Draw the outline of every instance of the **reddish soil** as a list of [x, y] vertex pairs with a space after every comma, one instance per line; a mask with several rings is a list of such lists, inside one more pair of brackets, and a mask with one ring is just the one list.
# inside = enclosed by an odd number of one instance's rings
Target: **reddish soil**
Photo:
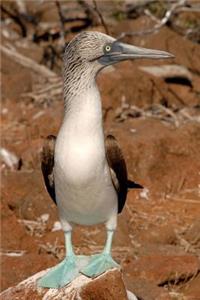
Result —
[[[130, 177], [144, 186], [145, 191], [129, 191], [126, 208], [119, 217], [119, 223], [113, 246], [113, 255], [121, 264], [127, 287], [141, 299], [177, 299], [196, 300], [200, 299], [200, 162], [200, 110], [200, 46], [180, 35], [168, 27], [163, 27], [157, 34], [147, 36], [126, 39], [131, 43], [151, 48], [167, 50], [175, 55], [175, 59], [167, 61], [144, 61], [125, 62], [114, 67], [111, 71], [100, 74], [98, 80], [103, 102], [105, 131], [113, 134], [118, 140], [124, 152]], [[1, 67], [3, 88], [2, 95], [2, 146], [15, 154], [23, 160], [20, 170], [12, 170], [1, 161], [2, 185], [1, 217], [2, 229], [1, 246], [2, 290], [15, 284], [38, 271], [56, 264], [64, 256], [64, 244], [62, 230], [52, 232], [54, 222], [58, 220], [57, 209], [45, 190], [40, 169], [40, 152], [44, 137], [50, 134], [57, 134], [62, 119], [63, 107], [62, 95], [48, 102], [32, 101], [23, 93], [35, 91], [36, 87], [42, 80], [29, 69], [24, 67], [3, 54]], [[151, 115], [144, 117], [134, 117], [128, 114], [122, 122], [117, 121], [116, 114], [122, 106], [122, 98], [130, 105], [134, 105], [144, 110], [156, 104], [165, 102], [170, 109], [194, 109], [195, 116], [179, 122], [177, 127], [169, 117], [169, 122]], [[102, 249], [105, 238], [104, 226], [87, 227], [76, 227], [73, 237], [76, 253], [93, 253]], [[141, 71], [140, 66], [167, 64], [183, 65], [189, 69], [192, 75], [191, 86], [175, 83], [168, 83], [163, 79], [151, 76]], [[132, 20], [123, 20], [110, 27], [111, 32], [115, 37], [122, 31], [138, 30], [146, 22], [146, 16]], [[28, 47], [18, 45], [17, 50], [40, 63], [45, 45], [30, 43]], [[49, 216], [48, 221], [42, 221], [41, 216], [45, 214]], [[60, 61], [55, 72], [61, 74]], [[11, 255], [17, 251], [23, 251], [21, 256]], [[37, 223], [25, 223], [21, 220], [37, 221]], [[101, 26], [90, 29], [104, 30]], [[44, 21], [51, 17], [44, 14]], [[4, 37], [4, 45], [8, 40]]]

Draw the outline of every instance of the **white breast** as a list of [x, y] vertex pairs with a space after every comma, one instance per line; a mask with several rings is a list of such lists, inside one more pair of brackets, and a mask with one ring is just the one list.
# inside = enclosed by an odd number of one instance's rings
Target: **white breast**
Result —
[[66, 156], [57, 156], [54, 173], [55, 177], [56, 195], [57, 202], [61, 213], [61, 219], [68, 220], [66, 221], [85, 225], [89, 225], [106, 222], [116, 209], [117, 205], [117, 197], [111, 181], [109, 169], [105, 158], [105, 154], [103, 155], [102, 151], [98, 151], [98, 146], [91, 142], [85, 145], [80, 143], [78, 148], [72, 147], [68, 145], [68, 151], [66, 148]]
[[61, 219], [80, 224], [90, 225], [107, 221], [117, 207], [117, 196], [111, 181], [110, 172], [107, 163], [105, 155], [104, 137], [103, 133], [101, 115], [101, 105], [91, 97], [85, 95], [84, 102], [82, 98], [75, 101], [80, 105], [78, 110], [76, 106], [64, 121], [57, 138], [55, 152], [55, 163], [54, 172], [56, 192], [56, 198], [60, 212]]
[[62, 170], [68, 183], [73, 184], [77, 186], [87, 184], [95, 177], [95, 175], [102, 172], [106, 162], [105, 159], [104, 145], [100, 145], [95, 138], [91, 139], [75, 139], [68, 137], [65, 138], [70, 140], [66, 141], [64, 147], [61, 147], [59, 152], [59, 146], [57, 149], [58, 152], [56, 162]]

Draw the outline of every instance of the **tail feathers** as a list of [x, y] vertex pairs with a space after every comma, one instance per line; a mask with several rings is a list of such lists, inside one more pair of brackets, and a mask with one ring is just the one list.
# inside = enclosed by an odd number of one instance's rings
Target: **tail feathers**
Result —
[[128, 188], [131, 189], [143, 189], [144, 187], [143, 186], [139, 184], [134, 182], [135, 181], [128, 180], [127, 183]]

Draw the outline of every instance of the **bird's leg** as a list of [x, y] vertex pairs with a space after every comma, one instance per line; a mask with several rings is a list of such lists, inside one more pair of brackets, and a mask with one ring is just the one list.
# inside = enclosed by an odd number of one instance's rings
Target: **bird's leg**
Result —
[[107, 238], [105, 246], [103, 252], [105, 254], [110, 254], [111, 252], [112, 241], [113, 239], [114, 230], [107, 230]]
[[85, 256], [76, 256], [73, 250], [71, 238], [71, 230], [69, 230], [64, 232], [65, 236], [66, 258], [54, 267], [46, 274], [40, 279], [39, 278], [38, 284], [40, 287], [59, 288], [65, 286], [78, 276], [81, 268], [86, 265], [88, 261], [84, 261]]
[[66, 255], [67, 258], [70, 257], [76, 256], [75, 255], [72, 244], [71, 234], [71, 230], [69, 231], [64, 232], [65, 237], [65, 241]]
[[107, 238], [105, 246], [103, 252], [99, 254], [95, 255], [92, 256], [90, 260], [88, 265], [85, 268], [81, 269], [81, 273], [89, 277], [95, 277], [101, 274], [110, 269], [114, 268], [118, 268], [120, 267], [113, 259], [111, 255], [111, 250], [113, 235], [115, 230], [116, 229], [112, 228], [109, 229], [107, 225]]

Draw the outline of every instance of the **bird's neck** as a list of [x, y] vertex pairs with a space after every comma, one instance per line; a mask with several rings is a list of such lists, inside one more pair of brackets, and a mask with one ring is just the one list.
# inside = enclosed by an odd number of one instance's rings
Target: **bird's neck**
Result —
[[76, 134], [74, 135], [79, 136], [91, 137], [97, 135], [95, 134], [101, 135], [103, 134], [102, 121], [102, 109], [100, 95], [98, 88], [94, 78], [90, 83], [86, 83], [82, 85], [80, 90], [76, 88], [74, 95], [66, 94], [65, 88], [64, 91], [65, 111], [63, 125], [69, 133]]

